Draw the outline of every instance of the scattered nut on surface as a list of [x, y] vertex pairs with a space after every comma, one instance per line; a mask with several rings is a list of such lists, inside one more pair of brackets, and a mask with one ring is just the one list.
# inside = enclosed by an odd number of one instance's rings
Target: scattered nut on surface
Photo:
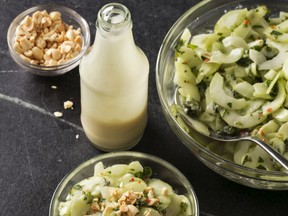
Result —
[[54, 116], [58, 118], [62, 117], [63, 115], [63, 113], [58, 111], [56, 111], [55, 113], [54, 111]]
[[65, 101], [64, 104], [64, 109], [73, 109], [73, 102], [68, 100], [69, 101]]
[[36, 65], [45, 66], [53, 66], [62, 64], [76, 57], [81, 52], [82, 46], [81, 28], [76, 29], [72, 26], [67, 24], [61, 19], [61, 12], [53, 11], [49, 14], [46, 10], [33, 12], [32, 16], [26, 16], [17, 28], [16, 31], [14, 46], [14, 50], [18, 53], [22, 59]]

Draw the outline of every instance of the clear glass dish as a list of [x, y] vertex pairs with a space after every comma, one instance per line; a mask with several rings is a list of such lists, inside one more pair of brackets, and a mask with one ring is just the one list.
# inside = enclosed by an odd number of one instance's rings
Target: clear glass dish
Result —
[[[12, 22], [9, 27], [7, 34], [7, 41], [9, 49], [10, 54], [14, 61], [20, 66], [27, 71], [37, 75], [44, 76], [56, 76], [61, 75], [69, 71], [78, 66], [82, 57], [90, 46], [90, 32], [89, 25], [83, 17], [73, 10], [64, 6], [57, 5], [53, 4], [45, 4], [41, 5], [35, 6], [26, 10], [18, 15]], [[13, 46], [15, 41], [15, 36], [16, 28], [27, 15], [31, 16], [34, 12], [38, 11], [42, 11], [45, 10], [49, 13], [53, 11], [57, 11], [61, 13], [62, 20], [69, 25], [73, 25], [74, 29], [81, 28], [82, 40], [82, 49], [79, 55], [68, 61], [64, 63], [58, 65], [52, 66], [43, 66], [32, 64], [27, 61], [23, 60], [18, 53], [14, 50]]]
[[197, 158], [214, 171], [223, 176], [235, 182], [254, 188], [274, 190], [288, 190], [288, 174], [282, 172], [261, 170], [248, 168], [237, 164], [230, 160], [220, 156], [221, 149], [223, 145], [221, 142], [213, 152], [206, 147], [212, 140], [201, 135], [195, 131], [189, 133], [185, 132], [177, 122], [169, 109], [170, 105], [174, 103], [174, 96], [176, 87], [173, 81], [175, 53], [174, 48], [184, 29], [187, 28], [191, 31], [192, 35], [207, 32], [207, 30], [212, 30], [218, 19], [227, 11], [239, 8], [254, 8], [259, 5], [266, 5], [271, 11], [271, 16], [278, 16], [280, 11], [284, 11], [288, 12], [288, 5], [286, 1], [282, 0], [277, 1], [263, 0], [257, 0], [253, 1], [249, 0], [204, 0], [188, 10], [179, 18], [171, 28], [164, 39], [158, 54], [156, 69], [156, 79], [157, 89], [164, 114], [170, 126], [178, 137], [192, 152]]
[[193, 188], [189, 182], [183, 174], [179, 170], [169, 163], [158, 157], [144, 153], [128, 151], [124, 151], [122, 152], [115, 152], [103, 154], [95, 157], [81, 164], [72, 171], [65, 176], [59, 184], [56, 189], [51, 200], [49, 212], [49, 216], [58, 216], [58, 206], [60, 202], [65, 200], [70, 190], [75, 184], [84, 179], [93, 175], [94, 171], [94, 167], [96, 163], [102, 161], [105, 167], [110, 166], [117, 164], [128, 164], [133, 161], [139, 161], [142, 166], [147, 166], [152, 168], [153, 173], [151, 178], [157, 178], [162, 180], [166, 182], [171, 185], [174, 190], [177, 194], [182, 194], [187, 196], [191, 204], [192, 208], [195, 212], [191, 216], [199, 216], [199, 207], [197, 198]]

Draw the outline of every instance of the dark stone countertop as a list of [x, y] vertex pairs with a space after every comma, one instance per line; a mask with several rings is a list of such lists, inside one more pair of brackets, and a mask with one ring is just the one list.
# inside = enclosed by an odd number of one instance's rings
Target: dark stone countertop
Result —
[[[80, 121], [80, 99], [78, 67], [63, 76], [51, 78], [39, 77], [23, 71], [12, 59], [9, 54], [6, 39], [7, 30], [11, 21], [23, 10], [40, 3], [49, 2], [44, 0], [39, 1], [27, 0], [20, 1], [12, 0], [1, 0], [0, 27], [0, 54], [1, 58], [0, 71], [0, 196], [0, 215], [11, 216], [17, 216], [48, 215], [49, 204], [54, 190], [64, 175], [80, 163], [96, 155], [104, 153], [91, 146], [83, 132]], [[124, 4], [131, 10], [134, 26], [133, 30], [136, 43], [142, 48], [147, 55], [150, 62], [149, 99], [149, 121], [143, 138], [139, 144], [131, 150], [153, 154], [169, 161], [183, 172], [190, 181], [194, 188], [198, 197], [201, 216], [230, 216], [251, 215], [255, 216], [272, 215], [287, 215], [288, 209], [287, 200], [287, 191], [268, 191], [249, 188], [230, 181], [213, 172], [194, 157], [191, 153], [178, 139], [171, 130], [163, 116], [156, 89], [155, 78], [155, 69], [157, 54], [165, 34], [182, 13], [200, 0], [120, 0], [116, 1]], [[54, 2], [73, 8], [86, 19], [90, 25], [93, 42], [95, 31], [95, 21], [98, 10], [106, 3], [111, 1], [100, 0], [96, 1], [88, 0], [66, 0]], [[63, 102], [67, 100], [74, 101], [74, 110], [63, 110]], [[52, 115], [54, 111], [63, 111], [65, 115], [61, 118], [56, 118]], [[56, 85], [58, 89], [52, 89], [51, 85]], [[76, 140], [76, 135], [80, 136]]]

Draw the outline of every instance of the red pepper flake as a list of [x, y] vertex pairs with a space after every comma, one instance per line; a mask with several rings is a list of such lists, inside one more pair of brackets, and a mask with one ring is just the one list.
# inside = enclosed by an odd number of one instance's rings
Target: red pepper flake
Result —
[[146, 198], [146, 201], [145, 199], [146, 203], [150, 203], [152, 201], [148, 198]]
[[142, 183], [141, 182], [141, 180], [138, 180], [138, 184]]
[[267, 110], [266, 111], [270, 113], [272, 112], [272, 108], [267, 108]]
[[206, 58], [205, 57], [204, 62], [208, 63], [206, 62], [209, 62], [210, 59]]
[[265, 136], [265, 132], [262, 130], [261, 129], [260, 134], [263, 136]]
[[249, 24], [249, 20], [246, 18], [244, 21], [244, 25], [246, 28]]
[[134, 182], [136, 180], [132, 177], [130, 180], [130, 182]]

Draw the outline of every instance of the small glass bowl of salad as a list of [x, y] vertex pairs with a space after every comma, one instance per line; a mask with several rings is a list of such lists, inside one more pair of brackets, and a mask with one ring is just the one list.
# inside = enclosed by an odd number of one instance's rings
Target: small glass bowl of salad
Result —
[[193, 188], [184, 175], [175, 167], [166, 161], [155, 156], [137, 152], [127, 151], [123, 152], [116, 152], [99, 155], [81, 164], [63, 178], [54, 192], [50, 205], [49, 216], [64, 216], [75, 215], [79, 216], [90, 215], [135, 215], [139, 216], [144, 215], [166, 215], [199, 216], [199, 207], [197, 198]]
[[[288, 30], [288, 6], [286, 1], [251, 0], [203, 0], [188, 10], [176, 21], [167, 34], [159, 51], [156, 68], [156, 80], [158, 93], [165, 117], [175, 133], [200, 161], [219, 174], [233, 181], [253, 188], [273, 190], [288, 190], [288, 175], [283, 168], [266, 154], [262, 149], [250, 142], [221, 142], [210, 139], [196, 131], [221, 133], [227, 133], [249, 134], [267, 142], [288, 159], [288, 115], [287, 90], [284, 86], [288, 86]], [[186, 123], [180, 112], [190, 115], [194, 125], [192, 125], [200, 130], [195, 130]]]

